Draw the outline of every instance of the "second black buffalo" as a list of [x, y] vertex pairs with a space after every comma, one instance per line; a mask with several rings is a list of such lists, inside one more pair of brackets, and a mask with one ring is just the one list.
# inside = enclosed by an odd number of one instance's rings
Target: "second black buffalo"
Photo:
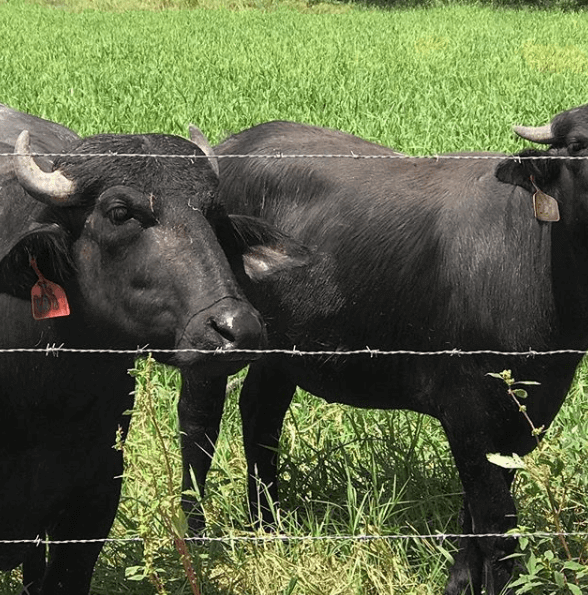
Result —
[[[460, 357], [395, 355], [345, 357], [346, 350], [475, 350], [508, 351], [584, 349], [588, 348], [588, 161], [564, 159], [550, 160], [544, 158], [588, 156], [588, 105], [559, 114], [547, 127], [516, 129], [523, 138], [548, 145], [545, 151], [525, 150], [518, 160], [502, 155], [468, 155], [483, 159], [352, 158], [363, 155], [393, 155], [393, 151], [340, 132], [286, 122], [265, 123], [231, 137], [214, 149], [218, 155], [252, 155], [248, 158], [221, 158], [220, 197], [230, 212], [262, 217], [312, 250], [309, 265], [263, 279], [258, 268], [243, 267], [239, 280], [267, 322], [270, 347], [342, 352], [340, 356], [304, 357], [274, 354], [251, 365], [241, 393], [240, 405], [249, 475], [249, 494], [252, 511], [272, 520], [263, 491], [257, 493], [260, 480], [277, 502], [276, 450], [284, 416], [297, 385], [326, 400], [362, 407], [411, 410], [437, 417], [446, 433], [464, 489], [464, 533], [499, 535], [462, 539], [446, 589], [446, 595], [478, 594], [498, 595], [510, 582], [516, 540], [499, 536], [517, 525], [516, 510], [510, 491], [513, 473], [488, 462], [487, 453], [526, 454], [537, 445], [530, 427], [500, 381], [486, 374], [512, 368], [514, 378], [538, 381], [526, 406], [535, 427], [548, 427], [563, 402], [581, 356], [567, 353], [550, 357], [504, 356], [491, 353]], [[190, 485], [189, 467], [193, 467], [199, 486], [203, 487], [218, 429], [225, 378], [201, 384], [189, 377], [179, 408], [183, 436], [185, 487]], [[291, 155], [340, 154], [347, 158], [287, 158]]]

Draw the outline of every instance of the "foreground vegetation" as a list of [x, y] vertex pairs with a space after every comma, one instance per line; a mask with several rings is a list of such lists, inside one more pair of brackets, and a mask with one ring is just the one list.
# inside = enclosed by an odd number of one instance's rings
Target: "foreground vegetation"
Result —
[[[281, 478], [284, 513], [277, 534], [293, 537], [293, 541], [266, 541], [266, 536], [252, 531], [244, 508], [246, 480], [236, 396], [243, 374], [233, 379], [217, 453], [209, 479], [209, 490], [203, 502], [209, 522], [208, 536], [225, 539], [192, 548], [199, 583], [204, 593], [219, 594], [297, 593], [318, 595], [383, 593], [432, 595], [442, 592], [455, 540], [423, 539], [415, 536], [461, 532], [457, 513], [461, 502], [461, 489], [446, 441], [437, 422], [416, 414], [364, 411], [325, 403], [299, 391], [286, 421], [282, 442]], [[165, 524], [178, 504], [177, 488], [170, 490], [155, 426], [143, 399], [150, 382], [158, 426], [166, 441], [166, 450], [173, 461], [173, 486], [179, 485], [180, 455], [177, 446], [175, 418], [169, 418], [177, 399], [178, 376], [168, 368], [154, 370], [150, 381], [144, 364], [140, 365], [141, 408], [133, 419], [133, 429], [127, 445], [127, 475], [125, 497], [114, 533], [121, 537], [140, 535], [147, 537], [148, 564], [136, 564], [141, 558], [141, 545], [108, 545], [97, 578], [104, 581], [97, 593], [112, 593], [112, 568], [127, 568], [127, 577], [164, 583], [168, 593], [191, 593]], [[553, 533], [557, 522], [563, 532], [588, 532], [587, 498], [588, 478], [584, 472], [588, 443], [587, 367], [583, 367], [547, 442], [526, 461], [527, 468], [519, 473], [515, 488], [521, 511], [519, 522], [523, 531]], [[523, 541], [519, 572], [521, 592], [538, 594], [569, 593], [579, 595], [588, 588], [588, 544], [585, 534], [558, 539], [552, 536], [532, 536]], [[346, 538], [370, 534], [375, 539]], [[260, 540], [239, 541], [243, 537]]]
[[[267, 10], [173, 10], [158, 12], [75, 12], [13, 0], [0, 4], [0, 102], [68, 125], [80, 133], [157, 131], [185, 135], [189, 121], [198, 124], [214, 143], [229, 133], [269, 119], [289, 119], [342, 129], [416, 155], [465, 150], [519, 151], [522, 145], [510, 132], [511, 123], [542, 124], [559, 111], [584, 102], [588, 60], [588, 15], [581, 13], [495, 11], [487, 7], [465, 6], [381, 12], [332, 3], [342, 14], [312, 14], [289, 10], [277, 2]], [[356, 410], [327, 404], [299, 392], [284, 430], [282, 467], [284, 512], [279, 530], [289, 536], [322, 538], [289, 542], [216, 542], [190, 546], [201, 590], [207, 594], [432, 594], [441, 592], [453, 548], [453, 540], [408, 539], [338, 539], [348, 535], [416, 535], [459, 532], [460, 485], [445, 441], [435, 421], [411, 414]], [[179, 380], [175, 370], [138, 364], [140, 402], [125, 449], [127, 465], [124, 495], [113, 534], [115, 538], [142, 536], [146, 542], [108, 542], [96, 570], [93, 593], [114, 595], [165, 592], [176, 595], [192, 592], [168, 532], [180, 523], [176, 513], [180, 465], [174, 412]], [[555, 518], [544, 486], [550, 484], [564, 531], [588, 531], [588, 480], [583, 467], [588, 454], [587, 373], [582, 371], [542, 451], [533, 456], [515, 486], [521, 510], [520, 524], [534, 531], [553, 531]], [[245, 475], [235, 391], [231, 392], [205, 506], [209, 520], [209, 536], [252, 536], [245, 511]], [[530, 538], [521, 558], [521, 593], [573, 593], [573, 586], [588, 588], [582, 570], [588, 562], [585, 535], [567, 538], [573, 567], [560, 540], [549, 537]], [[18, 574], [0, 576], [0, 594], [15, 593]]]

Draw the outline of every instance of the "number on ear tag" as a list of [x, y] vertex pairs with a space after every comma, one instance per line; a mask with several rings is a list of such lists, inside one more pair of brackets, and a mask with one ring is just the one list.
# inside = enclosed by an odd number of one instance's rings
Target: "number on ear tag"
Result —
[[32, 289], [31, 293], [32, 315], [35, 320], [41, 320], [49, 318], [67, 316], [70, 314], [70, 310], [67, 298], [64, 290], [58, 285], [44, 278], [37, 266], [35, 258], [31, 258], [30, 263], [32, 267], [35, 271], [39, 279]]

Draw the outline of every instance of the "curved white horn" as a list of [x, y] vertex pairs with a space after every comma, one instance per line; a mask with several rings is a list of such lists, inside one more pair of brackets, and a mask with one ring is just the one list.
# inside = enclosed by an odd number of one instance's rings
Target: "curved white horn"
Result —
[[23, 130], [18, 137], [15, 144], [14, 155], [15, 173], [22, 187], [35, 199], [54, 206], [69, 206], [75, 194], [75, 183], [58, 171], [48, 173], [43, 171], [32, 157], [29, 144], [30, 139], [28, 130]]
[[219, 169], [218, 160], [214, 153], [214, 151], [206, 138], [199, 128], [192, 124], [189, 124], [189, 132], [190, 140], [200, 148], [209, 159], [209, 161], [218, 178], [219, 175]]
[[552, 144], [554, 140], [551, 124], [548, 124], [540, 127], [536, 127], [514, 126], [513, 129], [516, 134], [522, 138], [536, 143], [547, 144]]

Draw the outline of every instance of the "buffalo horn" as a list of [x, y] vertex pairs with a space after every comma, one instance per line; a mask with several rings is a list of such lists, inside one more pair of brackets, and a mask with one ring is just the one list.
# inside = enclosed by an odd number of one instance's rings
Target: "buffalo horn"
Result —
[[208, 158], [209, 162], [218, 178], [219, 175], [219, 169], [218, 160], [214, 153], [214, 152], [208, 141], [199, 128], [192, 124], [189, 124], [189, 134], [191, 142], [198, 146]]
[[23, 130], [16, 141], [14, 151], [15, 173], [22, 187], [34, 198], [46, 204], [57, 206], [66, 206], [70, 205], [75, 194], [75, 183], [58, 171], [49, 173], [42, 170], [34, 160], [30, 150], [29, 139], [29, 134], [28, 130]]
[[551, 124], [548, 124], [540, 127], [536, 127], [514, 126], [513, 129], [516, 134], [522, 138], [536, 143], [547, 144], [552, 144], [554, 140]]

